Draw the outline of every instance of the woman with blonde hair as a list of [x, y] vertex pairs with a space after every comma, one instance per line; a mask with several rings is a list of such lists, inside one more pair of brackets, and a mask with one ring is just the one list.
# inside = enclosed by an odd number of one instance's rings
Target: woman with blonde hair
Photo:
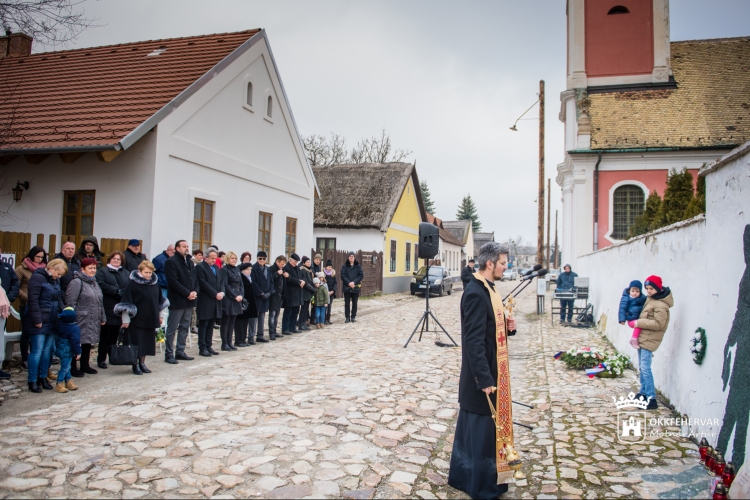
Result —
[[63, 296], [60, 284], [59, 278], [67, 273], [68, 267], [63, 259], [53, 259], [44, 267], [37, 268], [29, 279], [27, 297], [27, 312], [24, 317], [25, 327], [29, 330], [30, 345], [31, 349], [28, 360], [28, 386], [30, 392], [39, 393], [44, 389], [52, 391], [52, 387], [47, 378], [48, 370], [50, 366], [52, 350], [56, 336], [58, 320], [58, 314], [64, 309]]
[[130, 281], [122, 293], [121, 301], [114, 308], [114, 313], [122, 315], [122, 328], [126, 328], [131, 344], [138, 345], [139, 350], [137, 363], [133, 365], [132, 370], [134, 374], [152, 373], [145, 364], [145, 356], [154, 356], [156, 349], [156, 331], [162, 323], [161, 311], [169, 306], [169, 302], [163, 295], [159, 287], [154, 265], [149, 260], [144, 260], [130, 275]]
[[224, 288], [225, 295], [222, 301], [222, 313], [220, 330], [222, 343], [221, 350], [228, 351], [237, 350], [232, 343], [232, 338], [235, 328], [235, 324], [237, 316], [242, 313], [242, 304], [244, 292], [244, 287], [240, 270], [237, 266], [238, 262], [238, 257], [234, 252], [230, 251], [225, 254], [223, 259], [224, 263], [220, 271]]

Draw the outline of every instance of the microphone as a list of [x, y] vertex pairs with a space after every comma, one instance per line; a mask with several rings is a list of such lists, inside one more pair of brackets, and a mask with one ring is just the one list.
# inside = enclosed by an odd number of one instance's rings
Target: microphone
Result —
[[524, 281], [531, 280], [538, 277], [542, 277], [547, 274], [549, 273], [548, 269], [541, 269], [541, 270], [534, 272], [531, 274], [527, 276], [522, 277], [521, 281]]
[[522, 275], [523, 276], [528, 276], [532, 274], [533, 272], [538, 271], [542, 269], [542, 265], [538, 264], [531, 269]]

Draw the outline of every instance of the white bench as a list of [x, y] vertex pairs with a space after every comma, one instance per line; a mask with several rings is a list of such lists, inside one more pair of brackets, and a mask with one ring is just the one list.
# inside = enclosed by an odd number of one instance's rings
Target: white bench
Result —
[[[0, 332], [2, 332], [3, 342], [3, 346], [2, 353], [0, 353], [0, 366], [6, 359], [9, 360], [12, 358], [12, 353], [14, 344], [20, 342], [21, 338], [21, 332], [6, 332], [6, 319], [0, 318]], [[11, 315], [20, 321], [20, 315], [11, 305]]]

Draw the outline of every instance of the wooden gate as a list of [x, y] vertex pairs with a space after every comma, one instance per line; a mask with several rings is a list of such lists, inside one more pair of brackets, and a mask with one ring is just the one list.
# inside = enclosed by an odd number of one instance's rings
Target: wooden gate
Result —
[[[359, 250], [355, 252], [355, 258], [361, 265], [363, 270], [364, 276], [361, 293], [363, 295], [372, 295], [382, 291], [383, 287], [383, 253], [381, 252]], [[321, 254], [323, 257], [322, 265], [325, 265], [326, 261], [330, 259], [337, 274], [337, 279], [343, 265], [347, 260], [349, 251], [341, 250], [326, 249]], [[310, 255], [313, 256], [321, 251], [312, 249]], [[339, 296], [341, 296], [341, 282], [339, 278], [338, 282], [339, 290]]]

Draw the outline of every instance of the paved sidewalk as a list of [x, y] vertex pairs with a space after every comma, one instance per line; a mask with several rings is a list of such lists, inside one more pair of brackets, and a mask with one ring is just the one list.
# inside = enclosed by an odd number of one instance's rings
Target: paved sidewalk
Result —
[[[36, 395], [23, 391], [0, 407], [0, 497], [49, 497], [322, 498], [467, 498], [446, 484], [456, 412], [460, 350], [434, 346], [435, 334], [427, 334], [404, 350], [403, 345], [423, 311], [424, 300], [407, 294], [361, 301], [362, 311], [356, 324], [337, 324], [278, 341], [173, 366], [150, 358], [151, 375], [133, 376], [127, 367], [114, 367], [83, 379], [76, 393]], [[637, 377], [631, 370], [621, 379], [589, 379], [552, 358], [553, 353], [578, 345], [605, 346], [604, 340], [591, 331], [553, 326], [533, 314], [535, 299], [525, 293], [516, 312], [520, 334], [510, 340], [514, 399], [536, 405], [530, 410], [515, 405], [515, 420], [535, 426], [533, 432], [516, 427], [516, 442], [524, 462], [517, 484], [511, 486], [510, 497], [537, 498], [656, 497], [660, 494], [694, 496], [692, 488], [707, 486], [708, 478], [697, 466], [693, 444], [679, 438], [663, 437], [638, 445], [619, 445], [615, 434], [616, 411], [611, 399], [637, 389]], [[455, 339], [460, 342], [459, 293], [429, 301], [437, 316]], [[13, 382], [23, 385], [23, 374], [15, 374]], [[513, 282], [500, 284], [501, 290], [511, 290]]]

